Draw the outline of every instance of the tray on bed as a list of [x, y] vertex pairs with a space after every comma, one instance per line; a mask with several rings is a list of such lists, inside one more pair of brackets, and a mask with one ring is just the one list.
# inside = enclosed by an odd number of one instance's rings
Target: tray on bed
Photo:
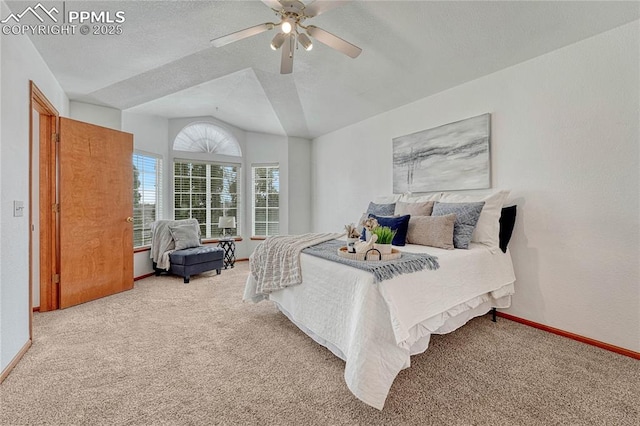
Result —
[[[339, 248], [337, 252], [339, 256], [349, 259], [353, 260], [362, 261], [378, 261], [382, 260], [385, 261], [398, 259], [402, 256], [402, 252], [392, 247], [392, 252], [389, 254], [382, 254], [380, 259], [377, 258], [379, 252], [375, 249], [371, 249], [365, 253], [349, 253], [346, 246], [344, 246]], [[370, 259], [366, 259], [368, 253], [371, 258]]]

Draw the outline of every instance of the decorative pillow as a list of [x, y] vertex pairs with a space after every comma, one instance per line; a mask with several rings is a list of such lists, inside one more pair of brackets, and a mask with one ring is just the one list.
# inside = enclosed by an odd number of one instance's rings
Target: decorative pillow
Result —
[[407, 240], [408, 243], [435, 247], [446, 249], [454, 249], [453, 239], [456, 216], [455, 214], [440, 216], [411, 216], [408, 227]]
[[378, 216], [393, 216], [395, 209], [395, 203], [385, 204], [377, 204], [370, 201], [366, 214], [370, 215], [372, 214]]
[[452, 203], [436, 202], [431, 216], [442, 216], [454, 213], [456, 217], [454, 228], [453, 240], [455, 248], [467, 249], [471, 240], [473, 231], [474, 231], [485, 202], [467, 203]]
[[417, 202], [404, 202], [398, 201], [395, 205], [395, 211], [394, 213], [396, 216], [408, 214], [412, 216], [431, 216], [433, 208], [435, 201]]
[[453, 203], [460, 203], [481, 202], [485, 203], [475, 229], [472, 235], [471, 241], [481, 243], [489, 247], [492, 253], [496, 253], [499, 248], [499, 221], [502, 208], [510, 191], [506, 190], [493, 190], [489, 191], [481, 191], [473, 193], [460, 194], [458, 193], [444, 193], [441, 198], [440, 202]]
[[188, 224], [190, 225], [169, 226], [169, 228], [175, 243], [175, 249], [179, 250], [201, 246], [200, 241], [199, 228], [196, 226]]
[[408, 225], [409, 225], [410, 215], [400, 216], [378, 216], [371, 214], [368, 216], [375, 218], [378, 222], [380, 226], [386, 226], [397, 232], [396, 233], [392, 241], [392, 245], [397, 246], [405, 246], [407, 237]]
[[501, 216], [499, 222], [500, 227], [499, 236], [499, 246], [501, 250], [505, 253], [513, 231], [515, 223], [517, 205], [502, 208], [501, 212]]

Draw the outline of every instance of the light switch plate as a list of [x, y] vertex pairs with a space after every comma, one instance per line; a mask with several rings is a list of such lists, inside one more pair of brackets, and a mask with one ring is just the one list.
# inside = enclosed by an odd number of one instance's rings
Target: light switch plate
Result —
[[24, 213], [24, 202], [15, 200], [14, 203], [14, 217], [22, 217]]

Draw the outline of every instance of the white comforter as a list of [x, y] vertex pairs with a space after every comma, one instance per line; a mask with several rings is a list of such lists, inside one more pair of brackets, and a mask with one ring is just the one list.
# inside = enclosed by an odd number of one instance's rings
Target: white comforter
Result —
[[[428, 347], [429, 337], [432, 333], [444, 333], [452, 331], [473, 317], [487, 312], [492, 307], [509, 307], [515, 279], [510, 255], [499, 252], [493, 255], [485, 246], [472, 243], [469, 250], [445, 250], [429, 247], [409, 245], [400, 249], [412, 252], [427, 252], [438, 257], [440, 268], [435, 271], [429, 270], [403, 275], [377, 284], [373, 284], [373, 275], [368, 272], [305, 254], [301, 255], [303, 284], [270, 293], [269, 298], [300, 328], [345, 361], [345, 382], [354, 395], [371, 406], [381, 410], [392, 383], [400, 370], [410, 365], [410, 355], [422, 352]], [[256, 295], [256, 281], [249, 275], [245, 290], [244, 300], [260, 301], [263, 297]]]

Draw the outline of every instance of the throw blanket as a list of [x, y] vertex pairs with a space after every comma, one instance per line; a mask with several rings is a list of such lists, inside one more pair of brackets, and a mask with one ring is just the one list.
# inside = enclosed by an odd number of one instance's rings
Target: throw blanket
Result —
[[157, 264], [156, 268], [168, 270], [170, 267], [169, 254], [175, 251], [175, 243], [171, 234], [169, 227], [187, 224], [193, 224], [198, 230], [200, 233], [200, 228], [197, 219], [185, 219], [181, 220], [160, 220], [156, 221], [151, 224], [152, 241], [151, 245], [150, 258]]
[[437, 258], [426, 253], [411, 253], [403, 252], [401, 258], [393, 260], [383, 261], [359, 261], [345, 258], [338, 255], [337, 250], [346, 244], [342, 241], [332, 240], [305, 249], [304, 253], [341, 263], [370, 272], [374, 275], [374, 280], [376, 283], [381, 281], [390, 279], [401, 274], [415, 272], [426, 269], [435, 270], [439, 268]]
[[303, 281], [300, 265], [300, 253], [304, 248], [340, 237], [342, 234], [330, 233], [309, 233], [295, 236], [272, 236], [263, 241], [254, 251], [250, 258], [250, 271], [256, 282], [256, 294], [263, 295], [293, 285], [299, 284]]

